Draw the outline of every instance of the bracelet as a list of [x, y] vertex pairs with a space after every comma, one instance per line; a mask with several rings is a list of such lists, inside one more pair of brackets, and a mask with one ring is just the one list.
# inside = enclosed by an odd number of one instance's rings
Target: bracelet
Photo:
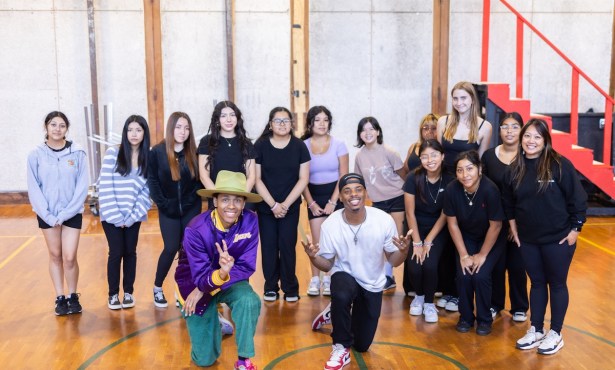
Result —
[[421, 241], [417, 242], [412, 242], [414, 248], [415, 247], [421, 247], [423, 246], [423, 242]]
[[270, 209], [273, 211], [278, 205], [277, 201], [276, 203], [275, 201], [274, 204]]
[[332, 205], [335, 206], [338, 204], [336, 202], [332, 202], [330, 199], [326, 201], [328, 202], [327, 203]]
[[463, 260], [464, 260], [468, 258], [469, 258], [473, 257], [469, 255], [466, 255], [460, 259]]
[[425, 240], [423, 243], [423, 246], [427, 247], [431, 247], [433, 246], [433, 242], [429, 242]]
[[308, 206], [308, 208], [310, 208], [317, 202], [315, 200], [311, 202]]

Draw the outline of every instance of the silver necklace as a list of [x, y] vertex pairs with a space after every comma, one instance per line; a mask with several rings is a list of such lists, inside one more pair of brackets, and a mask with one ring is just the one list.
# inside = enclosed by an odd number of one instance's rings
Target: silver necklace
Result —
[[441, 188], [442, 179], [442, 175], [440, 175], [440, 181], [439, 179], [438, 190], [437, 188], [435, 199], [431, 192], [429, 188], [429, 182], [427, 176], [426, 177], [426, 186], [430, 196], [433, 201], [434, 205], [435, 204], [437, 203], [437, 199], [439, 195]]
[[[231, 148], [231, 142], [226, 138], [222, 136], [222, 137], [227, 143], [229, 148], [230, 146]], [[232, 138], [231, 139], [232, 141]]]
[[467, 192], [464, 187], [464, 193], [466, 197], [469, 202], [469, 206], [471, 206], [473, 205], [473, 201], [476, 196], [477, 193], [480, 185], [480, 179], [479, 182], [475, 192], [473, 194], [472, 198], [469, 197], [468, 192]]
[[365, 215], [363, 220], [359, 225], [358, 229], [355, 231], [352, 227], [348, 222], [345, 216], [345, 210], [342, 214], [343, 221], [347, 224], [354, 236], [353, 241], [354, 239], [354, 244], [357, 245], [358, 241], [358, 234], [362, 226], [365, 221], [367, 216], [367, 212], [365, 212]]

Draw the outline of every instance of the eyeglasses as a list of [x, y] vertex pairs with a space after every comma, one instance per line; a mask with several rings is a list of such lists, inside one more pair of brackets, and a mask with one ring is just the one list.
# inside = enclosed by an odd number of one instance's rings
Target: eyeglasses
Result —
[[422, 129], [424, 131], [433, 131], [437, 130], [437, 126], [423, 126]]
[[273, 119], [272, 122], [273, 123], [279, 126], [284, 124], [285, 125], [289, 125], [292, 121], [292, 120], [288, 118], [283, 119], [275, 118], [277, 119]]
[[428, 155], [426, 154], [422, 155], [419, 157], [421, 161], [427, 161], [430, 159], [436, 159], [440, 157], [441, 153], [436, 151]]
[[511, 125], [504, 125], [500, 126], [500, 130], [503, 131], [510, 131], [508, 130], [514, 131], [518, 131], [522, 128], [520, 127], [522, 126], [515, 124]]

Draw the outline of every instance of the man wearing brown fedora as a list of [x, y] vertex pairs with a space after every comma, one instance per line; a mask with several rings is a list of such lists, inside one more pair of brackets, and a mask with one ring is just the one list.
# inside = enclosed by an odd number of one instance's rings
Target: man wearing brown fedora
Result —
[[236, 326], [236, 341], [238, 349], [238, 359], [233, 369], [255, 370], [256, 366], [249, 359], [255, 355], [254, 337], [261, 306], [261, 300], [249, 284], [248, 279], [255, 272], [259, 236], [256, 212], [244, 209], [245, 202], [258, 202], [262, 200], [260, 196], [246, 191], [246, 176], [240, 172], [220, 171], [217, 176], [214, 189], [201, 190], [197, 192], [202, 198], [213, 198], [214, 208], [195, 217], [186, 228], [175, 277], [180, 302], [191, 340], [191, 358], [198, 366], [212, 366], [221, 354], [221, 341], [222, 335], [218, 318], [217, 303], [225, 303], [230, 307], [232, 319]]

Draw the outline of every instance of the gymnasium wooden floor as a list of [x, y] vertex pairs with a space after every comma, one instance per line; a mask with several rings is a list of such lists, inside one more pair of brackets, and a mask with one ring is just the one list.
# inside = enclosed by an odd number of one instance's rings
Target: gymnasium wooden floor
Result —
[[[197, 368], [190, 361], [189, 337], [178, 309], [173, 306], [161, 310], [152, 304], [152, 286], [157, 258], [162, 247], [156, 212], [150, 212], [150, 220], [142, 225], [138, 253], [137, 279], [135, 288], [136, 308], [111, 312], [107, 307], [106, 261], [107, 245], [98, 218], [86, 212], [79, 250], [80, 278], [79, 290], [84, 311], [79, 315], [56, 317], [53, 313], [54, 294], [48, 272], [48, 257], [44, 240], [29, 205], [0, 206], [0, 279], [2, 283], [0, 311], [0, 369], [182, 369]], [[491, 336], [479, 337], [474, 333], [460, 334], [453, 329], [459, 315], [441, 310], [439, 324], [426, 324], [422, 318], [408, 316], [409, 302], [401, 287], [384, 297], [381, 319], [374, 343], [367, 354], [352, 354], [352, 362], [346, 369], [615, 369], [615, 294], [611, 291], [615, 266], [615, 218], [590, 218], [583, 229], [568, 280], [571, 299], [564, 330], [565, 347], [553, 356], [540, 356], [532, 351], [522, 352], [514, 348], [514, 342], [528, 330], [529, 323], [514, 323], [506, 312], [496, 318]], [[298, 246], [298, 273], [303, 293], [299, 303], [263, 303], [255, 340], [257, 353], [254, 359], [260, 369], [322, 369], [330, 351], [330, 326], [319, 332], [310, 331], [311, 320], [328, 304], [325, 297], [309, 298], [304, 294], [309, 275], [308, 259]], [[223, 354], [213, 369], [231, 369], [236, 356], [234, 336], [223, 339]], [[258, 294], [262, 294], [262, 273], [257, 271], [251, 282]], [[164, 285], [167, 298], [172, 297], [172, 271]], [[401, 281], [401, 269], [396, 269], [397, 281]], [[301, 217], [306, 229], [308, 223]]]

